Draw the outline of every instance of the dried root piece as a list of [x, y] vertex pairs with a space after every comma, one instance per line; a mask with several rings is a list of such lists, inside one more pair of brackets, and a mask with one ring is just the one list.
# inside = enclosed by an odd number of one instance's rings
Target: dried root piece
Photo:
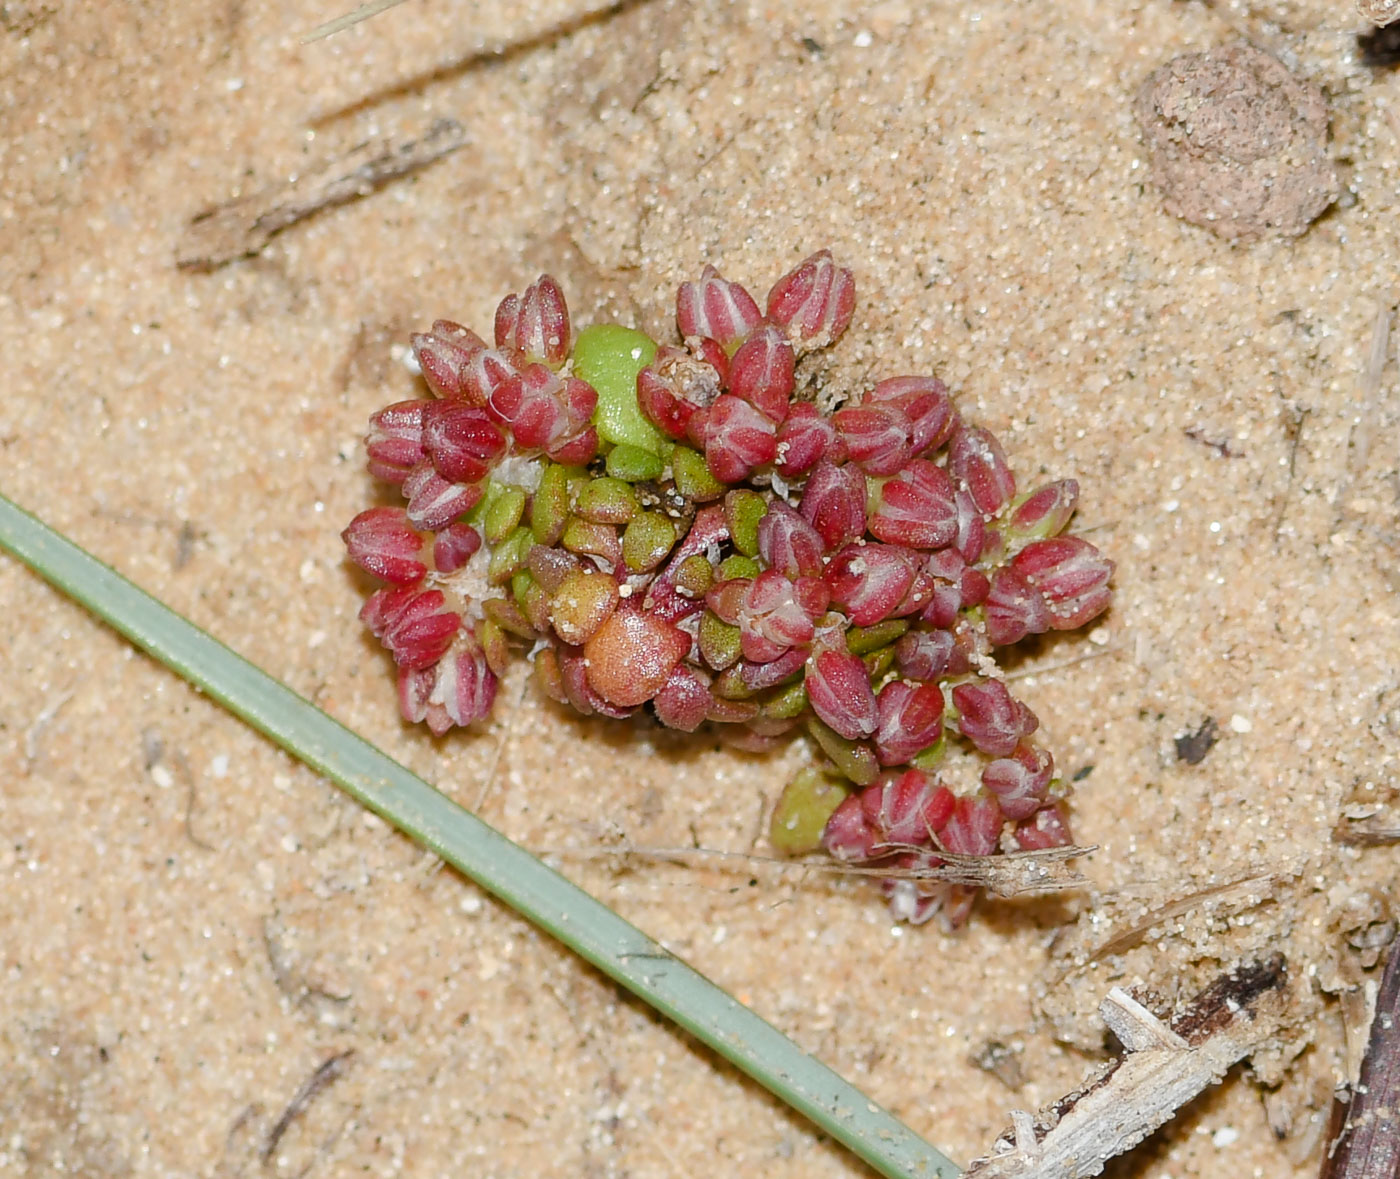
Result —
[[1253, 963], [1218, 979], [1168, 1025], [1119, 988], [1112, 989], [1100, 1007], [1101, 1016], [1126, 1049], [1123, 1057], [1103, 1068], [1080, 1088], [1033, 1116], [1023, 1111], [1012, 1112], [1013, 1127], [996, 1141], [990, 1154], [969, 1166], [964, 1179], [1075, 1179], [1100, 1174], [1106, 1162], [1136, 1146], [1203, 1090], [1221, 1080], [1228, 1069], [1262, 1045], [1282, 1025], [1285, 966], [1281, 956], [1264, 963]]

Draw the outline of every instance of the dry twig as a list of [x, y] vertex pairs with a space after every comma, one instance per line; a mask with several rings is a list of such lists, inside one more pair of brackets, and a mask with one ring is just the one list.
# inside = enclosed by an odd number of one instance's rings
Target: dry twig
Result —
[[1285, 967], [1281, 955], [1265, 963], [1252, 963], [1218, 979], [1167, 1025], [1120, 988], [1112, 988], [1099, 1009], [1105, 1022], [1126, 1048], [1125, 1056], [1098, 1071], [1082, 1086], [1034, 1116], [1021, 1110], [1012, 1112], [1013, 1128], [998, 1138], [990, 1155], [971, 1164], [963, 1179], [1078, 1179], [1099, 1174], [1107, 1161], [1137, 1145], [1204, 1089], [1220, 1081], [1231, 1066], [1255, 1050], [1280, 1026]]
[[275, 235], [325, 209], [367, 196], [387, 183], [411, 173], [456, 150], [465, 143], [465, 130], [453, 119], [439, 119], [421, 138], [395, 145], [363, 145], [338, 164], [342, 167], [357, 156], [367, 157], [345, 171], [337, 171], [333, 162], [284, 184], [211, 208], [193, 218], [176, 250], [176, 262], [179, 268], [208, 271], [260, 252]]

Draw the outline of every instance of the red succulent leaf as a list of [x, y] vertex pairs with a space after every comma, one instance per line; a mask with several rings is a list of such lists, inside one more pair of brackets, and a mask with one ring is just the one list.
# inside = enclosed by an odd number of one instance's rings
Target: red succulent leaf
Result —
[[906, 632], [895, 645], [896, 664], [901, 674], [911, 679], [930, 683], [950, 674], [957, 646], [955, 636], [948, 630], [915, 630]]
[[903, 467], [914, 454], [909, 420], [901, 406], [891, 403], [869, 403], [839, 409], [834, 416], [833, 422], [850, 460], [858, 465], [868, 474], [876, 476], [892, 475]]
[[874, 509], [869, 518], [869, 531], [884, 542], [928, 550], [944, 548], [956, 539], [958, 531], [958, 515], [953, 482], [945, 470], [926, 460], [913, 459], [893, 476], [880, 484]]
[[414, 670], [431, 666], [442, 658], [456, 635], [462, 622], [460, 614], [447, 608], [445, 595], [440, 591], [408, 587], [380, 590], [367, 599], [359, 616], [392, 655], [400, 668]]
[[452, 483], [475, 483], [484, 478], [504, 454], [507, 447], [507, 438], [490, 418], [486, 410], [457, 402], [429, 402], [422, 416], [422, 438], [423, 448], [437, 473]]
[[878, 724], [874, 739], [877, 756], [883, 766], [904, 764], [937, 741], [941, 735], [944, 700], [942, 690], [938, 685], [929, 683], [918, 684], [894, 679], [882, 688], [877, 696]]
[[[815, 631], [814, 621], [825, 612], [829, 599], [827, 588], [819, 578], [802, 578], [796, 584], [777, 569], [768, 569], [755, 579], [726, 582], [711, 590], [708, 603], [722, 619], [740, 628], [741, 648], [745, 659], [755, 662], [770, 662], [791, 648], [811, 643]], [[732, 612], [721, 609], [715, 598], [724, 597], [731, 588], [735, 590]]]
[[864, 399], [866, 404], [885, 402], [898, 406], [909, 421], [911, 448], [916, 455], [943, 447], [959, 424], [959, 417], [943, 382], [934, 377], [906, 376], [881, 380]]
[[880, 544], [850, 544], [837, 553], [828, 564], [822, 576], [830, 589], [833, 604], [847, 614], [856, 626], [870, 626], [898, 614], [914, 584], [917, 565], [914, 554], [909, 550], [895, 546]]
[[[639, 408], [648, 419], [677, 442], [688, 438], [688, 422], [698, 409], [706, 408], [719, 397], [723, 389], [724, 371], [706, 358], [696, 356], [688, 350], [671, 345], [660, 347], [651, 364], [641, 370], [637, 379], [637, 396]], [[716, 359], [724, 360], [722, 352]]]
[[435, 403], [421, 398], [392, 404], [371, 416], [365, 441], [370, 473], [375, 477], [394, 484], [401, 484], [414, 467], [423, 460], [422, 431], [424, 409]]
[[401, 668], [398, 683], [401, 714], [412, 723], [426, 722], [434, 735], [441, 736], [454, 725], [466, 726], [489, 715], [496, 695], [497, 679], [488, 667], [479, 643], [469, 632], [464, 632], [441, 659], [433, 666], [416, 669]]
[[1002, 811], [1008, 819], [1017, 820], [1028, 818], [1040, 808], [1046, 796], [1053, 774], [1053, 759], [1048, 751], [1022, 741], [1010, 756], [994, 760], [983, 769], [982, 780], [984, 787], [996, 796]]
[[972, 797], [958, 797], [951, 817], [939, 833], [939, 842], [943, 850], [957, 854], [981, 856], [991, 855], [997, 851], [1004, 818], [996, 799], [980, 793]]
[[452, 573], [463, 567], [480, 548], [482, 541], [480, 533], [466, 522], [456, 522], [437, 532], [434, 540], [432, 553], [434, 568], [440, 573]]
[[729, 352], [758, 324], [762, 316], [754, 299], [740, 284], [724, 279], [712, 265], [706, 265], [699, 281], [680, 284], [677, 296], [677, 322], [683, 339], [698, 336], [713, 338]]
[[848, 740], [860, 740], [874, 733], [877, 722], [877, 707], [866, 666], [860, 658], [845, 651], [826, 649], [817, 652], [808, 659], [806, 667], [806, 685], [809, 701], [816, 715], [836, 733]]
[[1000, 646], [1016, 642], [1030, 634], [1040, 634], [1051, 628], [1053, 621], [1045, 596], [1022, 574], [1009, 566], [995, 571], [991, 579], [989, 592], [983, 606], [985, 612], [987, 635], [993, 645]]
[[795, 387], [794, 372], [795, 359], [792, 346], [778, 327], [772, 324], [763, 324], [753, 331], [733, 355], [728, 372], [728, 391], [747, 402], [776, 425], [782, 423], [788, 412], [789, 402]]
[[351, 560], [370, 573], [396, 585], [405, 586], [416, 584], [426, 575], [427, 568], [422, 559], [424, 538], [412, 525], [404, 509], [385, 506], [366, 510], [356, 516], [341, 534]]
[[443, 478], [425, 461], [404, 480], [403, 491], [408, 501], [407, 516], [410, 523], [420, 529], [435, 531], [445, 527], [476, 505], [484, 493], [483, 484], [455, 484]]
[[1103, 556], [1095, 546], [1081, 538], [1061, 536], [1032, 542], [1013, 558], [1010, 568], [1042, 595], [1048, 612], [1049, 626], [1059, 630], [1075, 629], [1086, 624], [1105, 610], [1112, 600], [1108, 584], [1115, 564]]
[[[711, 564], [718, 563], [720, 546], [730, 538], [723, 505], [713, 504], [699, 510], [685, 536], [673, 551], [670, 561], [648, 588], [642, 609], [673, 624], [703, 609], [704, 602], [678, 593], [676, 583], [679, 569], [687, 559], [701, 553], [713, 553]], [[760, 538], [764, 526], [760, 523]]]
[[1054, 800], [1045, 804], [1031, 816], [1018, 822], [1013, 831], [1013, 837], [1020, 848], [1027, 851], [1044, 850], [1072, 845], [1073, 841], [1066, 806], [1062, 800]]
[[1008, 514], [1004, 524], [1004, 532], [1008, 538], [1014, 541], [1046, 538], [1058, 535], [1068, 524], [1077, 506], [1079, 495], [1079, 486], [1076, 480], [1068, 479], [1046, 484], [1021, 499]]
[[854, 465], [838, 466], [828, 461], [822, 461], [813, 469], [804, 489], [800, 505], [801, 515], [815, 528], [828, 552], [862, 536], [866, 530], [866, 479]]
[[705, 722], [711, 698], [709, 677], [699, 669], [680, 663], [673, 671], [663, 687], [651, 700], [657, 719], [667, 727], [691, 733]]
[[715, 478], [726, 483], [735, 483], [747, 478], [754, 468], [772, 461], [776, 454], [776, 426], [750, 404], [734, 396], [726, 394], [719, 397], [708, 410], [704, 438], [706, 465]]
[[852, 273], [836, 265], [830, 252], [824, 249], [810, 256], [776, 283], [768, 295], [767, 318], [783, 327], [794, 344], [803, 352], [827, 346], [840, 337], [850, 324], [854, 308], [855, 288]]
[[927, 844], [947, 823], [954, 812], [956, 800], [953, 792], [921, 770], [912, 768], [900, 774], [887, 774], [879, 781], [862, 791], [859, 797], [866, 820], [876, 833], [881, 844], [917, 846]]
[[959, 730], [981, 751], [995, 757], [1009, 757], [1021, 743], [1038, 728], [1038, 718], [1025, 704], [1014, 698], [1002, 681], [989, 678], [957, 685], [952, 690], [952, 701], [959, 714]]
[[857, 863], [874, 858], [882, 839], [867, 815], [860, 795], [853, 794], [843, 800], [829, 818], [822, 834], [822, 844], [827, 853], [842, 862]]
[[824, 415], [811, 402], [797, 402], [788, 407], [787, 415], [778, 432], [776, 461], [779, 474], [789, 478], [796, 477], [811, 469], [824, 459], [830, 458], [834, 463], [844, 458], [844, 445], [840, 443], [834, 426], [829, 417]]
[[821, 576], [823, 568], [822, 560], [824, 548], [821, 536], [801, 515], [782, 500], [775, 499], [758, 523], [757, 536], [760, 557], [769, 568], [775, 569], [792, 578]]
[[989, 430], [964, 426], [953, 433], [948, 452], [948, 470], [967, 489], [978, 509], [987, 517], [994, 515], [1009, 503], [1015, 495], [1015, 481], [999, 442]]
[[485, 341], [469, 329], [452, 321], [437, 320], [428, 333], [415, 333], [409, 339], [420, 369], [429, 388], [437, 397], [454, 400], [470, 400], [479, 405], [464, 375], [473, 358], [486, 347]]
[[531, 361], [545, 364], [554, 369], [560, 368], [570, 353], [570, 319], [564, 295], [554, 278], [545, 273], [520, 296], [512, 294], [503, 299], [496, 312], [494, 330], [496, 346], [519, 353]]

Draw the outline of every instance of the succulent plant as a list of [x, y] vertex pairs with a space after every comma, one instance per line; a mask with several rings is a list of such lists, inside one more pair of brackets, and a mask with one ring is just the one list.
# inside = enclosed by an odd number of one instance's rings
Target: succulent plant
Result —
[[[997, 675], [993, 649], [1051, 630], [1078, 629], [1108, 608], [1113, 564], [1085, 539], [1063, 535], [1079, 500], [1071, 478], [1021, 492], [996, 437], [963, 421], [944, 384], [928, 374], [884, 378], [855, 402], [825, 414], [797, 388], [796, 364], [805, 353], [834, 344], [851, 323], [854, 278], [823, 249], [777, 281], [764, 304], [711, 267], [677, 291], [678, 341], [660, 344], [627, 327], [603, 323], [574, 334], [563, 292], [549, 275], [499, 304], [492, 343], [448, 320], [411, 339], [430, 397], [391, 405], [372, 416], [366, 442], [371, 474], [402, 489], [405, 505], [364, 510], [342, 533], [352, 561], [387, 585], [368, 598], [360, 616], [396, 661], [402, 715], [439, 735], [487, 717], [512, 650], [529, 647], [542, 691], [582, 713], [622, 719], [644, 710], [663, 725], [690, 732], [708, 724], [743, 748], [759, 750], [806, 731], [826, 760], [795, 778], [774, 811], [769, 839], [780, 853], [825, 851], [841, 861], [904, 868], [938, 865], [940, 853], [984, 856], [1070, 844], [1065, 792], [1049, 752], [1034, 742], [1038, 720]], [[904, 875], [884, 882], [895, 916], [920, 923], [939, 913], [950, 928], [965, 920], [976, 895], [969, 887]], [[951, 739], [983, 759], [980, 790], [960, 796], [936, 775]]]

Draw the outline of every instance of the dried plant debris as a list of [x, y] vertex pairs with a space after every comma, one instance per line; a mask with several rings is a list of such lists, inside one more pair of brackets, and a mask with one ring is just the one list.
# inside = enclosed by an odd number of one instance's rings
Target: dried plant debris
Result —
[[1134, 105], [1151, 156], [1154, 179], [1163, 192], [1167, 211], [1227, 239], [1251, 240], [1267, 236], [1298, 236], [1337, 198], [1340, 188], [1337, 172], [1327, 153], [1328, 115], [1325, 98], [1317, 86], [1294, 77], [1278, 59], [1250, 45], [1236, 44], [1205, 52], [1182, 55], [1149, 75]]
[[1100, 1006], [1101, 1017], [1125, 1048], [1125, 1056], [1099, 1069], [1083, 1086], [1045, 1108], [1036, 1118], [1023, 1111], [1012, 1112], [1012, 1128], [998, 1139], [989, 1155], [971, 1164], [964, 1179], [1076, 1179], [1101, 1173], [1107, 1161], [1135, 1147], [1204, 1089], [1219, 1082], [1230, 1067], [1256, 1050], [1280, 1028], [1283, 1016], [1286, 973], [1282, 957], [1251, 964], [1219, 978], [1167, 1024], [1120, 988], [1113, 988]]
[[1400, 1172], [1400, 954], [1393, 943], [1376, 999], [1374, 1014], [1359, 1077], [1344, 1108], [1340, 1130], [1329, 1144], [1320, 1179], [1390, 1179]]
[[1195, 730], [1182, 733], [1174, 738], [1174, 745], [1177, 759], [1193, 766], [1200, 764], [1219, 740], [1219, 726], [1213, 717], [1207, 716]]
[[258, 254], [275, 235], [323, 210], [367, 196], [389, 182], [412, 173], [464, 145], [465, 133], [459, 122], [441, 118], [419, 139], [395, 144], [365, 144], [345, 157], [325, 164], [288, 182], [204, 211], [193, 218], [176, 250], [176, 263], [181, 269], [212, 270], [234, 261]]

